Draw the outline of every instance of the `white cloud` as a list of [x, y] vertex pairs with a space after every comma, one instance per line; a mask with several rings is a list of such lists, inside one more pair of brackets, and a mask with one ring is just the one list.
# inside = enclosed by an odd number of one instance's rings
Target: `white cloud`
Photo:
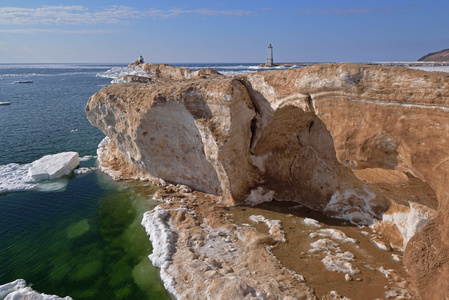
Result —
[[96, 29], [74, 30], [49, 29], [24, 28], [20, 29], [0, 29], [0, 33], [22, 33], [26, 34], [43, 33], [54, 33], [75, 34], [101, 34], [120, 33], [125, 31], [123, 30], [112, 30]]
[[37, 8], [0, 7], [0, 25], [38, 25], [36, 24], [49, 25], [68, 24], [73, 25], [112, 24], [124, 22], [130, 19], [135, 19], [148, 17], [164, 19], [177, 17], [184, 15], [219, 16], [240, 16], [257, 15], [256, 11], [238, 10], [219, 10], [212, 8], [207, 8], [188, 10], [175, 8], [167, 10], [152, 9], [144, 10], [140, 10], [131, 7], [114, 5], [100, 11], [92, 12], [83, 6], [75, 5], [73, 6], [44, 6]]
[[172, 18], [184, 15], [195, 15], [215, 17], [218, 16], [236, 16], [238, 17], [254, 15], [254, 16], [259, 14], [255, 11], [247, 10], [219, 10], [212, 8], [203, 8], [190, 10], [175, 8], [176, 9], [164, 10], [150, 9], [145, 11], [144, 14], [151, 17], [165, 19]]
[[28, 8], [8, 7], [0, 8], [0, 24], [5, 25], [31, 25], [42, 24], [46, 25], [57, 24], [72, 24], [76, 25], [105, 23], [108, 24], [118, 23], [124, 20], [134, 18], [138, 18], [143, 16], [141, 12], [133, 8], [124, 6], [112, 6], [102, 11], [94, 12], [90, 12], [82, 6], [43, 6], [39, 8]]
[[299, 9], [293, 10], [296, 12], [301, 14], [312, 15], [355, 15], [378, 14], [387, 14], [402, 13], [419, 7], [421, 5], [404, 5], [402, 6], [390, 6], [368, 7], [359, 7], [337, 8], [311, 9]]

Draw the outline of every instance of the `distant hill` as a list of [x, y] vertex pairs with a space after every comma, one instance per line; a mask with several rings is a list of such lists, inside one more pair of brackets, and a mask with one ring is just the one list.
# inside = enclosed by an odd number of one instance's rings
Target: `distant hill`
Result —
[[449, 61], [449, 49], [445, 49], [437, 52], [430, 53], [420, 58], [418, 61]]

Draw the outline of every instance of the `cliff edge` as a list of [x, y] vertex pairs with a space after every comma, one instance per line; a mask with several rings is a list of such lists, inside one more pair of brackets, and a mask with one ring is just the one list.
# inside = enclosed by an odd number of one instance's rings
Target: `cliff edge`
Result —
[[134, 67], [144, 69], [152, 77], [149, 81], [130, 80], [105, 87], [90, 98], [86, 108], [88, 119], [108, 136], [109, 140], [102, 147], [101, 157], [102, 167], [118, 178], [145, 178], [183, 184], [210, 195], [209, 203], [220, 203], [225, 205], [256, 204], [272, 200], [297, 202], [337, 218], [341, 218], [358, 225], [371, 225], [386, 236], [392, 246], [405, 249], [404, 261], [424, 300], [448, 297], [449, 258], [449, 191], [446, 184], [449, 179], [449, 78], [446, 74], [430, 73], [402, 68], [344, 64], [321, 64], [294, 70], [260, 72], [236, 77], [225, 77], [211, 70], [195, 72], [170, 66], [143, 64]]

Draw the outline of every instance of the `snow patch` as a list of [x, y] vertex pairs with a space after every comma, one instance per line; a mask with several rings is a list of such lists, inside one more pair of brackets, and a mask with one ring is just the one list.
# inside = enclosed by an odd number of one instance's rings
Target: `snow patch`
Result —
[[322, 226], [317, 220], [305, 217], [303, 221], [305, 225], [317, 227], [322, 227]]
[[382, 221], [376, 221], [376, 223], [372, 225], [374, 229], [383, 223], [394, 223], [401, 234], [403, 238], [403, 248], [404, 250], [410, 239], [424, 227], [430, 220], [436, 216], [436, 211], [433, 210], [423, 205], [417, 204], [419, 203], [409, 202], [410, 206], [409, 211], [405, 212], [385, 213], [382, 217]]
[[279, 220], [273, 220], [267, 219], [262, 215], [253, 215], [249, 217], [250, 220], [257, 223], [264, 223], [268, 226], [269, 230], [269, 234], [273, 237], [275, 241], [284, 242], [286, 242], [285, 236], [283, 231], [282, 228], [281, 221]]
[[111, 83], [115, 83], [120, 81], [118, 79], [124, 76], [129, 75], [141, 76], [144, 77], [151, 78], [151, 76], [146, 72], [139, 68], [134, 69], [129, 67], [114, 67], [110, 69], [103, 73], [97, 74], [97, 77], [108, 78], [113, 79]]
[[351, 264], [350, 261], [354, 261], [354, 255], [347, 251], [343, 253], [338, 253], [334, 255], [328, 254], [322, 261], [327, 270], [334, 272], [343, 273], [353, 275], [360, 273], [360, 270], [356, 267]]
[[172, 259], [171, 258], [176, 250], [176, 238], [171, 230], [167, 220], [170, 216], [167, 210], [157, 205], [153, 210], [145, 213], [141, 223], [145, 229], [153, 247], [153, 253], [148, 256], [154, 266], [161, 269], [160, 275], [166, 289], [171, 293], [176, 296], [175, 284], [174, 279], [167, 271], [167, 269], [171, 263]]
[[320, 239], [312, 243], [311, 244], [312, 249], [311, 249], [307, 252], [311, 253], [315, 253], [318, 252], [323, 251], [326, 253], [330, 253], [330, 251], [341, 252], [341, 247], [340, 249], [339, 244], [334, 241], [330, 240], [331, 239], [323, 238], [325, 239]]
[[375, 214], [371, 208], [370, 203], [371, 200], [375, 199], [376, 195], [365, 187], [363, 190], [359, 189], [347, 189], [342, 192], [336, 191], [332, 196], [329, 202], [323, 210], [323, 212], [330, 213], [333, 217], [347, 220], [356, 225], [364, 225], [373, 224]]
[[274, 191], [270, 190], [266, 190], [262, 187], [258, 187], [258, 188], [251, 190], [250, 195], [246, 198], [246, 202], [251, 205], [256, 205], [265, 202], [269, 202], [273, 200]]
[[357, 243], [357, 240], [353, 238], [348, 237], [345, 233], [341, 231], [336, 229], [329, 228], [327, 229], [323, 229], [317, 230], [317, 231], [310, 234], [311, 239], [312, 238], [319, 237], [317, 236], [322, 237], [331, 238], [338, 241], [348, 243]]

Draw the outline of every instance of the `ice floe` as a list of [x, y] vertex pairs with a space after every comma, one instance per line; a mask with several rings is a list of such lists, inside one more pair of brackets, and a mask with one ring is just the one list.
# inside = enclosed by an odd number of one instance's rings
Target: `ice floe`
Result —
[[25, 191], [29, 190], [52, 191], [56, 191], [63, 190], [67, 184], [67, 180], [45, 181], [51, 179], [56, 179], [66, 175], [70, 174], [79, 163], [77, 152], [65, 152], [57, 154], [45, 156], [29, 164], [19, 165], [21, 164], [12, 163], [5, 165], [0, 165], [0, 193]]
[[61, 299], [66, 300], [72, 300], [72, 298], [68, 296], [63, 298], [55, 295], [49, 295], [41, 293], [36, 292], [30, 287], [26, 286], [26, 281], [22, 279], [18, 279], [14, 281], [0, 286], [0, 299], [9, 300], [19, 300], [23, 299], [38, 300], [57, 300]]
[[14, 163], [4, 165], [0, 165], [0, 193], [10, 192], [14, 192], [30, 190], [37, 188], [37, 185], [29, 183], [30, 179], [28, 175], [28, 171], [30, 164], [21, 165]]
[[70, 174], [79, 164], [79, 156], [77, 152], [63, 152], [57, 154], [47, 155], [33, 162], [28, 170], [28, 174], [32, 181], [36, 182], [46, 180], [57, 178]]
[[80, 175], [89, 173], [94, 170], [96, 170], [96, 168], [94, 167], [80, 167], [82, 168], [78, 168], [73, 171], [75, 174]]

